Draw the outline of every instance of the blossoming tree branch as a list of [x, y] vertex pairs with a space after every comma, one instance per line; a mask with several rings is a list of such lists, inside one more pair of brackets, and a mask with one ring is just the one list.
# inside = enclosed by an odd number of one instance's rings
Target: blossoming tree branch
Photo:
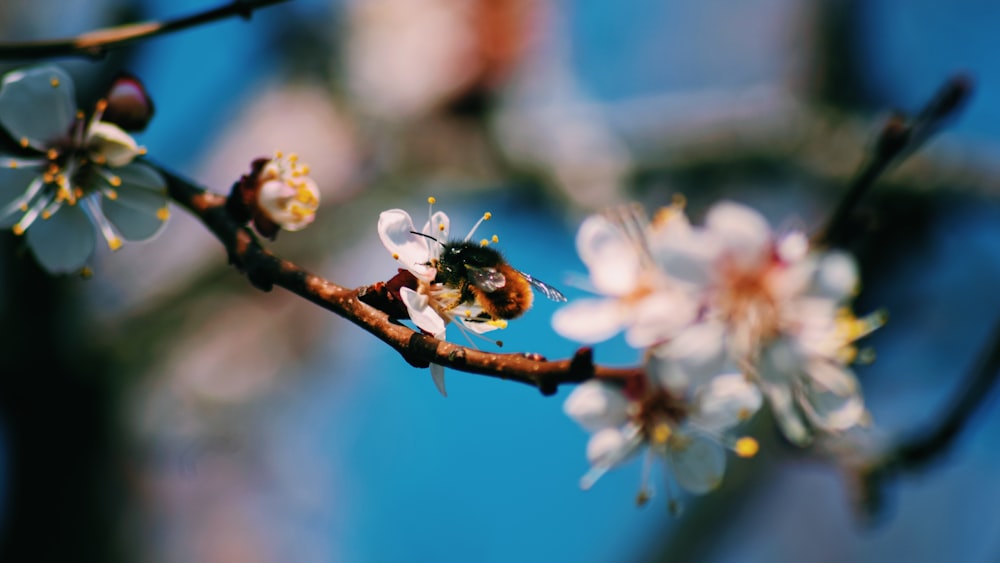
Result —
[[[478, 349], [477, 339], [493, 350], [492, 336], [529, 311], [536, 296], [561, 302], [567, 300], [556, 287], [508, 263], [497, 249], [498, 238], [477, 238], [477, 228], [492, 217], [488, 212], [462, 236], [454, 237], [450, 218], [429, 198], [425, 217], [399, 208], [382, 211], [373, 229], [398, 269], [385, 280], [355, 289], [338, 285], [270, 252], [261, 240], [304, 230], [315, 220], [321, 196], [308, 167], [293, 154], [259, 158], [248, 155], [249, 169], [226, 194], [211, 191], [150, 160], [131, 135], [150, 124], [154, 106], [142, 83], [133, 76], [120, 76], [91, 110], [79, 110], [71, 76], [55, 65], [43, 64], [8, 72], [0, 83], [0, 124], [6, 141], [0, 156], [0, 225], [23, 239], [37, 263], [54, 274], [85, 272], [99, 243], [114, 251], [126, 241], [146, 241], [165, 227], [171, 199], [199, 219], [227, 250], [229, 261], [263, 291], [279, 286], [355, 323], [390, 346], [415, 368], [428, 369], [437, 391], [446, 396], [446, 368], [529, 384], [549, 396], [563, 384], [577, 384], [563, 410], [591, 434], [585, 452], [591, 466], [580, 481], [588, 489], [606, 472], [641, 454], [646, 461], [637, 501], [651, 497], [650, 466], [661, 457], [672, 482], [691, 493], [707, 493], [722, 482], [729, 450], [739, 457], [753, 457], [760, 447], [745, 424], [767, 403], [787, 441], [800, 447], [861, 432], [872, 423], [851, 365], [861, 357], [856, 343], [886, 322], [881, 310], [857, 315], [851, 306], [860, 286], [857, 264], [849, 254], [832, 248], [845, 236], [852, 209], [884, 170], [917, 149], [960, 107], [970, 88], [964, 79], [951, 80], [912, 120], [896, 115], [882, 128], [868, 158], [826, 224], [815, 232], [775, 230], [759, 212], [726, 200], [711, 206], [700, 225], [687, 218], [683, 197], [650, 214], [639, 206], [624, 206], [583, 220], [575, 242], [595, 296], [566, 304], [552, 319], [553, 330], [584, 345], [569, 359], [549, 360], [533, 353], [502, 353]], [[51, 51], [25, 45], [0, 47], [0, 55], [39, 56], [67, 50], [88, 55], [141, 36], [130, 32], [96, 34], [48, 45]], [[622, 332], [642, 361], [633, 368], [613, 368], [593, 363], [593, 346]], [[244, 15], [267, 2], [236, 2], [206, 15], [184, 19], [185, 24], [147, 26], [145, 37], [227, 15]], [[462, 334], [469, 347], [445, 340], [449, 325]]]

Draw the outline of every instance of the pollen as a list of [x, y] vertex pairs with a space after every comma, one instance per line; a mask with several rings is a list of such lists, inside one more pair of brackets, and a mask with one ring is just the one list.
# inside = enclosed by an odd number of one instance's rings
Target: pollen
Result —
[[492, 217], [492, 213], [490, 212], [486, 212], [483, 216], [483, 220], [490, 220]]
[[495, 233], [491, 238], [491, 242], [495, 244], [499, 242], [499, 239], [497, 235]]
[[737, 455], [742, 458], [750, 458], [756, 455], [759, 451], [759, 443], [753, 437], [742, 437], [736, 441], [734, 450]]
[[79, 272], [80, 277], [84, 279], [88, 279], [92, 277], [93, 275], [93, 270], [88, 267], [83, 267]]
[[489, 242], [487, 239], [482, 239], [480, 242], [480, 246], [484, 247], [488, 246]]
[[12, 230], [15, 235], [19, 236], [23, 235], [25, 231], [24, 227], [21, 224], [17, 224], [13, 226]]
[[122, 240], [118, 237], [114, 237], [107, 240], [109, 248], [113, 251], [117, 251], [122, 245]]
[[109, 182], [111, 186], [116, 187], [117, 187], [121, 186], [122, 182], [121, 178], [118, 176], [113, 176], [109, 178]]
[[111, 200], [117, 200], [118, 198], [118, 192], [113, 189], [108, 189], [104, 191], [104, 193], [106, 197]]
[[288, 156], [288, 161], [294, 165], [298, 160], [299, 158], [297, 154], [295, 153], [290, 153]]
[[59, 154], [58, 150], [54, 148], [50, 148], [47, 152], [47, 158], [50, 160], [54, 160], [58, 158]]
[[17, 161], [13, 160], [10, 160], [8, 164], [8, 167], [12, 169], [16, 169], [18, 166], [18, 165]]
[[79, 110], [77, 110], [76, 114], [76, 118], [82, 120], [85, 116], [84, 112]]
[[658, 423], [653, 429], [651, 435], [651, 442], [658, 444], [666, 444], [672, 435], [672, 431], [669, 425], [665, 423]]
[[108, 106], [108, 101], [105, 99], [99, 99], [95, 105], [95, 107], [97, 112], [102, 112], [106, 110]]
[[41, 213], [41, 218], [44, 220], [48, 220], [52, 215], [51, 211], [46, 210]]
[[397, 253], [393, 253], [392, 256], [394, 260], [398, 260], [400, 257], [401, 256]]
[[438, 226], [438, 230], [442, 232], [445, 230], [445, 225], [442, 223], [441, 222]]
[[50, 85], [54, 88], [58, 87], [60, 84], [59, 78], [53, 77], [50, 80]]
[[434, 205], [436, 202], [436, 198], [432, 196], [427, 198], [427, 202], [431, 205]]
[[143, 155], [143, 156], [147, 154], [147, 148], [143, 146], [139, 147], [138, 147], [137, 151], [139, 155]]
[[23, 212], [27, 212], [28, 208], [28, 207], [27, 203], [23, 203], [19, 206], [19, 210]]
[[157, 210], [156, 215], [157, 218], [162, 221], [166, 221], [170, 215], [169, 209], [166, 207], [162, 207]]
[[499, 329], [506, 329], [509, 323], [504, 319], [492, 319], [486, 322], [489, 325], [495, 327]]
[[28, 147], [30, 143], [28, 138], [26, 137], [21, 137], [19, 141], [20, 146], [26, 148]]

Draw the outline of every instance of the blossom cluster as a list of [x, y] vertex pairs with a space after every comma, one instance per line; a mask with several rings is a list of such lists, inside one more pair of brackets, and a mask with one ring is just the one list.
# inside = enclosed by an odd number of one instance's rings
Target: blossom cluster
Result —
[[583, 484], [626, 459], [643, 444], [665, 455], [679, 484], [694, 492], [703, 492], [719, 482], [725, 461], [718, 446], [713, 448], [678, 431], [688, 426], [745, 456], [756, 452], [755, 442], [728, 439], [726, 434], [752, 414], [766, 397], [785, 436], [794, 444], [807, 445], [818, 431], [840, 434], [869, 420], [851, 365], [857, 354], [854, 342], [882, 324], [881, 314], [858, 319], [848, 307], [859, 286], [856, 262], [844, 253], [813, 248], [804, 232], [775, 232], [758, 212], [734, 202], [721, 202], [709, 209], [702, 226], [691, 225], [679, 200], [650, 220], [636, 207], [586, 218], [577, 234], [577, 248], [599, 297], [575, 301], [555, 314], [552, 323], [559, 334], [586, 343], [599, 342], [623, 331], [629, 345], [646, 351], [646, 380], [639, 385], [641, 392], [601, 382], [584, 383], [566, 400], [566, 412], [593, 433], [587, 453], [593, 467]]

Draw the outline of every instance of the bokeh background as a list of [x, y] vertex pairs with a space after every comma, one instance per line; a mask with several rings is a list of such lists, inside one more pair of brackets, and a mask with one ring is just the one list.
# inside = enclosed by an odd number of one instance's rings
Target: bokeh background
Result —
[[[157, 116], [140, 139], [155, 160], [222, 193], [259, 157], [280, 150], [299, 153], [323, 189], [324, 206], [310, 230], [281, 236], [272, 249], [345, 286], [390, 278], [396, 266], [378, 242], [375, 225], [379, 210], [401, 206], [420, 218], [433, 194], [459, 234], [486, 210], [510, 262], [575, 297], [584, 268], [575, 255], [573, 230], [587, 212], [634, 199], [653, 207], [684, 193], [695, 221], [720, 197], [753, 204], [779, 227], [815, 229], [830, 212], [888, 110], [915, 111], [947, 77], [962, 71], [973, 78], [977, 91], [960, 118], [923, 151], [883, 180], [857, 213], [851, 245], [866, 279], [858, 311], [886, 307], [891, 322], [868, 341], [879, 360], [858, 369], [875, 422], [874, 445], [928, 431], [964, 384], [1000, 310], [1000, 61], [1000, 5], [982, 0], [703, 0], [696, 2], [649, 0], [296, 0], [252, 15], [146, 41], [97, 60], [59, 58], [91, 100], [120, 69], [141, 76], [156, 103]], [[224, 251], [201, 225], [176, 208], [166, 231], [152, 242], [97, 253], [92, 279], [49, 278], [10, 232], [0, 237], [0, 561], [302, 562], [349, 561], [996, 561], [1000, 556], [997, 404], [988, 396], [955, 443], [936, 462], [889, 481], [878, 510], [864, 512], [843, 468], [780, 443], [764, 412], [753, 425], [766, 447], [753, 461], [733, 461], [722, 489], [702, 498], [682, 497], [682, 514], [669, 514], [663, 480], [649, 505], [636, 508], [639, 461], [608, 474], [591, 491], [580, 491], [586, 434], [561, 413], [566, 389], [551, 399], [520, 385], [454, 372], [448, 374], [449, 398], [439, 397], [426, 370], [414, 370], [369, 334], [280, 290], [263, 295], [227, 266]], [[207, 0], [7, 0], [0, 5], [0, 40], [60, 38], [111, 24], [184, 15], [216, 5]], [[543, 301], [503, 333], [504, 349], [566, 358], [576, 347], [548, 328], [555, 304]], [[595, 348], [601, 363], [633, 365], [639, 356], [618, 338]]]

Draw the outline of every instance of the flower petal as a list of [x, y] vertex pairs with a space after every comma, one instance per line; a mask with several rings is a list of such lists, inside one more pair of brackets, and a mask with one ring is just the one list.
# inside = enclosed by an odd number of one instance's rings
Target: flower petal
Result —
[[95, 230], [89, 218], [83, 210], [81, 205], [64, 205], [53, 216], [46, 220], [38, 220], [33, 223], [25, 235], [34, 255], [40, 264], [51, 273], [73, 273], [83, 267], [95, 249], [96, 241]]
[[726, 452], [718, 443], [706, 437], [696, 434], [687, 434], [673, 437], [668, 447], [667, 456], [675, 477], [679, 485], [692, 493], [699, 494], [708, 492], [718, 487], [721, 483], [724, 475], [726, 464]]
[[698, 312], [698, 304], [681, 292], [669, 291], [658, 291], [633, 304], [634, 315], [626, 334], [626, 342], [633, 348], [641, 349], [663, 342], [673, 337], [679, 331], [694, 320]]
[[728, 201], [723, 201], [713, 206], [706, 215], [705, 226], [714, 236], [718, 237], [728, 254], [739, 263], [745, 265], [755, 265], [769, 253], [772, 240], [772, 232], [767, 220], [756, 211], [744, 205]]
[[698, 389], [695, 400], [696, 410], [691, 416], [691, 422], [700, 429], [713, 433], [720, 433], [749, 419], [762, 405], [762, 395], [756, 386], [748, 382], [745, 376], [739, 373], [729, 373], [715, 377], [705, 385]]
[[583, 343], [594, 343], [609, 339], [623, 329], [625, 320], [622, 309], [617, 300], [609, 299], [580, 299], [558, 310], [553, 316], [552, 321], [553, 329], [562, 336]]
[[720, 322], [708, 321], [693, 325], [683, 330], [667, 344], [654, 349], [654, 358], [657, 358], [655, 374], [662, 385], [674, 390], [699, 386], [723, 372], [726, 359], [726, 327]]
[[593, 432], [604, 428], [624, 425], [628, 418], [628, 401], [619, 390], [609, 385], [596, 381], [587, 381], [580, 385], [567, 397], [563, 408], [565, 413], [587, 430]]
[[429, 300], [426, 295], [417, 292], [407, 287], [400, 288], [400, 297], [406, 307], [410, 317], [416, 326], [437, 338], [443, 338], [445, 333], [446, 323], [433, 308], [429, 306]]
[[105, 194], [101, 202], [101, 209], [106, 218], [112, 222], [123, 238], [130, 241], [146, 240], [159, 233], [169, 215], [167, 204], [168, 198], [164, 190], [163, 179], [148, 167], [137, 162], [113, 171], [121, 180], [121, 185], [113, 191], [116, 196], [113, 200]]
[[587, 217], [580, 227], [576, 241], [578, 252], [582, 260], [588, 267], [592, 281], [597, 291], [607, 296], [623, 296], [632, 293], [638, 285], [640, 270], [640, 257], [634, 245], [617, 225], [598, 215]]
[[406, 211], [399, 209], [392, 209], [381, 213], [378, 222], [378, 233], [383, 244], [403, 266], [420, 279], [428, 282], [433, 281], [437, 271], [429, 264], [431, 257], [428, 244], [434, 242], [422, 236], [412, 234], [415, 230], [411, 217]]
[[[841, 369], [835, 366], [830, 366], [821, 377], [814, 377], [799, 388], [798, 399], [803, 411], [816, 426], [831, 431], [842, 431], [859, 424], [865, 415], [865, 408], [854, 375], [846, 369]], [[814, 367], [809, 370], [811, 375], [818, 370]], [[836, 378], [843, 380], [831, 383]], [[833, 372], [840, 372], [836, 376]]]
[[0, 84], [0, 123], [15, 140], [26, 139], [29, 146], [37, 150], [46, 151], [55, 140], [67, 137], [76, 119], [77, 110], [73, 82], [69, 75], [60, 68], [50, 65], [43, 65], [7, 73]]
[[692, 231], [681, 236], [657, 237], [651, 242], [651, 249], [654, 259], [663, 271], [673, 279], [699, 287], [706, 287], [714, 281], [716, 262], [723, 248], [717, 239], [699, 231]]
[[447, 214], [441, 211], [433, 213], [421, 232], [442, 242], [446, 242], [449, 238], [450, 226], [450, 220]]
[[792, 395], [790, 386], [764, 383], [763, 389], [769, 401], [776, 421], [787, 439], [798, 446], [806, 446], [812, 441], [812, 430], [807, 427]]
[[854, 294], [860, 284], [857, 265], [852, 257], [842, 252], [832, 252], [825, 255], [821, 260], [816, 273], [816, 285], [821, 294], [832, 299], [841, 300], [848, 298]]
[[444, 367], [438, 364], [431, 363], [430, 368], [431, 374], [435, 385], [442, 396], [447, 398], [447, 394], [445, 386], [445, 376]]
[[100, 155], [105, 159], [108, 166], [113, 167], [121, 167], [131, 163], [141, 152], [136, 142], [131, 136], [116, 125], [105, 122], [98, 122], [91, 125], [87, 131], [87, 145], [92, 154]]
[[805, 361], [795, 341], [788, 337], [776, 339], [761, 349], [759, 360], [757, 364], [758, 374], [763, 380], [779, 385], [790, 385], [804, 375]]
[[38, 170], [21, 168], [0, 168], [0, 211], [0, 228], [6, 228], [15, 224], [23, 213], [18, 212], [18, 206], [16, 202], [24, 196], [28, 187], [39, 175]]

